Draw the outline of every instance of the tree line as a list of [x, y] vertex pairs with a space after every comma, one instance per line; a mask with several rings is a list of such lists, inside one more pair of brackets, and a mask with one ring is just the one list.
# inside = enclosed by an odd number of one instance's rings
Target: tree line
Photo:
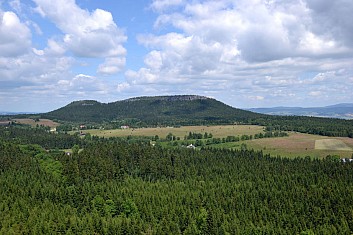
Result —
[[205, 132], [204, 134], [200, 133], [189, 132], [189, 134], [184, 137], [184, 140], [180, 140], [180, 138], [175, 136], [171, 133], [166, 136], [165, 140], [157, 138], [152, 138], [158, 142], [161, 141], [169, 141], [168, 146], [187, 146], [192, 144], [196, 147], [201, 147], [209, 145], [225, 143], [236, 142], [248, 140], [257, 139], [277, 137], [284, 137], [288, 136], [288, 132], [278, 131], [271, 131], [267, 130], [263, 133], [259, 133], [252, 135], [248, 135], [246, 134], [238, 136], [229, 136], [220, 138], [218, 137], [213, 137], [212, 133]]

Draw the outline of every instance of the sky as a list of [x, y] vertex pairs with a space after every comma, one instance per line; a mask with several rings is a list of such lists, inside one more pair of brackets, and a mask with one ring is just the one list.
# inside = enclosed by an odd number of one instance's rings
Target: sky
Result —
[[311, 107], [353, 102], [353, 1], [349, 0], [203, 0], [23, 0], [0, 0], [0, 111], [15, 112], [47, 112], [61, 107], [75, 100], [96, 100], [107, 103], [139, 96], [178, 95], [200, 95], [214, 98], [234, 107], [243, 108], [286, 106]]

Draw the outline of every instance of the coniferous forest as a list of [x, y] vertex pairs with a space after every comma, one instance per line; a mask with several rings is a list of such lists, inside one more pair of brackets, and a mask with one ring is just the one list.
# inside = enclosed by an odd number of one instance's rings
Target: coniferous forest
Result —
[[[14, 131], [1, 126], [0, 150], [0, 234], [349, 234], [353, 233], [353, 163], [343, 163], [336, 158], [329, 156], [322, 160], [307, 158], [290, 159], [283, 157], [275, 157], [251, 150], [228, 150], [204, 148], [200, 150], [182, 148], [170, 149], [150, 145], [149, 141], [143, 139], [95, 138], [87, 140], [67, 136], [58, 138], [55, 134], [47, 134], [48, 143], [53, 143], [49, 148], [41, 146], [40, 138], [35, 138], [36, 129], [18, 130], [16, 139], [9, 137]], [[69, 154], [57, 149], [70, 145], [73, 153]], [[80, 151], [80, 144], [85, 146]]]

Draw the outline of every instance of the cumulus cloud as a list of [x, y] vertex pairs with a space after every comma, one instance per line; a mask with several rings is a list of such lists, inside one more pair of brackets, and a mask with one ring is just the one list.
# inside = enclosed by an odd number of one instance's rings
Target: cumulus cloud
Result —
[[264, 97], [262, 96], [249, 96], [249, 99], [256, 100], [256, 101], [259, 100], [264, 100]]
[[[351, 14], [346, 14], [345, 5], [349, 10], [353, 4], [343, 0], [333, 3], [327, 3], [323, 0], [279, 1], [240, 0], [234, 1], [174, 1], [169, 4], [165, 1], [156, 0], [151, 3], [151, 8], [160, 14], [154, 24], [156, 30], [162, 29], [167, 33], [138, 35], [138, 41], [149, 50], [144, 59], [145, 66], [135, 71], [130, 70], [124, 74], [131, 90], [134, 86], [145, 84], [152, 88], [161, 89], [170, 86], [181, 92], [191, 89], [191, 93], [216, 94], [220, 97], [225, 96], [224, 89], [231, 96], [238, 97], [239, 103], [260, 104], [278, 103], [281, 99], [301, 103], [309, 100], [304, 97], [311, 97], [319, 89], [322, 95], [329, 91], [323, 88], [330, 86], [334, 90], [342, 89], [339, 84], [353, 89], [350, 79], [353, 74], [351, 70], [353, 51], [351, 36], [353, 32]], [[308, 86], [316, 86], [317, 90], [309, 90]], [[353, 97], [346, 92], [346, 97]], [[333, 27], [329, 31], [326, 27]]]
[[121, 83], [119, 83], [117, 87], [117, 91], [120, 92], [125, 92], [131, 87], [129, 83], [125, 82]]
[[[108, 97], [115, 92], [116, 83], [112, 84], [111, 79], [104, 80], [95, 76], [81, 74], [75, 75], [73, 71], [83, 71], [81, 63], [96, 64], [97, 59], [80, 58], [80, 62], [76, 57], [84, 57], [103, 58], [104, 62], [97, 68], [98, 75], [110, 75], [124, 70], [126, 50], [122, 45], [127, 39], [124, 32], [116, 25], [110, 12], [98, 9], [91, 12], [79, 8], [74, 1], [65, 0], [52, 2], [44, 1], [34, 1], [37, 5], [35, 11], [53, 22], [63, 33], [62, 35], [48, 33], [47, 28], [41, 28], [43, 24], [32, 21], [33, 9], [26, 3], [17, 0], [13, 0], [4, 4], [7, 8], [15, 11], [3, 11], [0, 3], [0, 97], [6, 97], [7, 102], [0, 105], [0, 109], [6, 109], [4, 105], [11, 103], [21, 111], [44, 111], [45, 108], [35, 104], [52, 100], [44, 106], [53, 107], [54, 103], [60, 103], [60, 106], [75, 99]], [[31, 43], [32, 35], [32, 29], [45, 43]], [[29, 101], [32, 105], [28, 106]]]
[[73, 63], [73, 59], [68, 57], [54, 57], [46, 55], [43, 50], [34, 49], [26, 54], [20, 56], [9, 58], [11, 57], [0, 57], [0, 64], [4, 64], [5, 67], [0, 66], [0, 97], [6, 97], [6, 103], [1, 103], [0, 108], [4, 109], [3, 106], [10, 103], [14, 110], [21, 111], [29, 111], [33, 112], [38, 111], [43, 111], [44, 106], [51, 106], [60, 99], [60, 87], [56, 85], [56, 82], [64, 77], [70, 77], [70, 69]]
[[107, 58], [103, 64], [99, 65], [98, 72], [99, 73], [105, 75], [109, 75], [117, 73], [121, 71], [122, 71], [125, 66], [126, 62], [126, 59], [123, 57], [118, 57], [116, 58]]
[[53, 39], [49, 39], [47, 43], [47, 47], [45, 48], [45, 52], [47, 55], [54, 56], [62, 56], [64, 55], [66, 51], [65, 46], [61, 43], [60, 43]]
[[349, 47], [353, 47], [353, 24], [352, 26], [353, 18], [353, 2], [344, 0], [329, 1], [321, 0], [307, 0], [307, 5], [310, 10], [312, 17], [312, 25], [311, 25], [313, 32], [324, 37], [337, 41]]
[[5, 64], [5, 68], [0, 68], [0, 80], [30, 81], [36, 83], [44, 83], [54, 81], [59, 78], [68, 74], [69, 70], [73, 63], [73, 59], [69, 57], [54, 57], [46, 55], [42, 50], [33, 49], [33, 51], [21, 56], [12, 58], [3, 58], [2, 60]]
[[310, 94], [308, 95], [316, 97], [318, 96], [322, 96], [322, 92], [320, 91], [312, 91], [308, 93]]
[[77, 6], [74, 0], [46, 1], [48, 0], [33, 0], [37, 5], [36, 11], [44, 17], [48, 17], [65, 35], [63, 40], [67, 46], [75, 55], [83, 57], [111, 57], [122, 56], [126, 54], [126, 50], [122, 45], [127, 39], [125, 33], [115, 23], [111, 13], [100, 9], [97, 9], [91, 12], [84, 10]]
[[31, 33], [29, 28], [25, 24], [21, 22], [17, 15], [13, 12], [10, 11], [2, 12], [0, 8], [0, 56], [8, 57], [17, 56], [24, 54], [30, 49], [31, 43]]
[[172, 7], [180, 6], [185, 1], [181, 0], [156, 0], [151, 3], [151, 8], [156, 11], [160, 11], [158, 12], [164, 11]]
[[[40, 94], [45, 97], [71, 97], [65, 99], [110, 97], [114, 100], [117, 93], [121, 96], [129, 96], [184, 93], [212, 96], [230, 104], [239, 107], [306, 104], [310, 102], [318, 104], [345, 102], [353, 99], [353, 28], [352, 19], [353, 4], [346, 0], [329, 1], [321, 0], [291, 0], [285, 1], [271, 0], [217, 0], [194, 1], [176, 0], [152, 0], [150, 5], [143, 9], [153, 11], [152, 17], [157, 15], [153, 25], [145, 30], [146, 34], [139, 34], [136, 41], [147, 50], [143, 58], [143, 66], [124, 69], [126, 64], [136, 66], [139, 62], [135, 64], [127, 60], [124, 45], [127, 41], [126, 33], [114, 22], [112, 13], [100, 9], [86, 10], [79, 7], [75, 0], [60, 0], [56, 1], [34, 0], [36, 12], [42, 16], [42, 20], [49, 20], [62, 32], [48, 33], [41, 23], [32, 21], [33, 11], [24, 1], [10, 0], [4, 4], [12, 11], [0, 11], [0, 93], [4, 96], [19, 100], [20, 95]], [[31, 42], [31, 30], [46, 41], [46, 45]], [[113, 74], [122, 72], [124, 76], [112, 82]], [[134, 39], [129, 42], [133, 47]], [[97, 66], [90, 70], [88, 66]]]
[[56, 85], [60, 88], [59, 90], [68, 94], [75, 96], [79, 95], [79, 96], [83, 97], [87, 95], [98, 94], [103, 94], [107, 92], [108, 90], [106, 86], [103, 82], [96, 78], [96, 77], [84, 74], [79, 74], [74, 76], [71, 80], [59, 80]]

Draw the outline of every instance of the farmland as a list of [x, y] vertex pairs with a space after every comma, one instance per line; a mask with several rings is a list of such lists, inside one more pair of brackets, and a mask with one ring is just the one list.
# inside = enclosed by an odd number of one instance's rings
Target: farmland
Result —
[[[274, 138], [270, 138], [251, 140], [244, 141], [233, 143], [226, 143], [217, 146], [219, 147], [232, 148], [240, 148], [241, 144], [245, 143], [249, 149], [260, 150], [267, 154], [271, 154], [273, 156], [280, 156], [293, 158], [294, 157], [304, 157], [309, 156], [315, 158], [323, 158], [329, 155], [337, 155], [343, 158], [351, 158], [353, 153], [352, 149], [353, 145], [353, 139], [340, 137], [334, 138], [330, 138], [332, 143], [340, 143], [341, 147], [343, 144], [347, 148], [337, 148], [337, 145], [327, 145], [327, 149], [321, 149], [315, 148], [315, 143], [318, 141], [326, 140], [328, 137], [292, 132], [294, 133], [289, 133], [289, 137]], [[213, 147], [217, 147], [216, 145], [211, 146]]]
[[[330, 137], [329, 142], [327, 137], [323, 136], [306, 134], [294, 132], [289, 132], [289, 137], [270, 138], [256, 139], [234, 142], [215, 144], [209, 145], [209, 147], [235, 149], [239, 149], [242, 144], [246, 144], [247, 148], [257, 150], [261, 150], [265, 153], [275, 156], [279, 155], [285, 157], [304, 157], [309, 156], [315, 158], [322, 158], [328, 155], [338, 155], [347, 158], [352, 158], [353, 139], [344, 137]], [[146, 136], [153, 136], [157, 135], [161, 138], [165, 138], [170, 133], [182, 140], [189, 132], [202, 133], [212, 133], [213, 137], [218, 138], [224, 138], [228, 136], [254, 135], [260, 133], [264, 133], [264, 127], [251, 125], [225, 125], [223, 126], [185, 126], [178, 128], [171, 128], [167, 127], [163, 128], [149, 128], [127, 129], [105, 130], [86, 130], [83, 132], [102, 137]], [[318, 143], [327, 143], [325, 148], [318, 147]]]
[[264, 131], [264, 127], [260, 126], [248, 125], [223, 125], [221, 126], [184, 126], [176, 128], [171, 127], [157, 128], [148, 128], [126, 129], [102, 130], [87, 130], [83, 131], [92, 135], [103, 137], [113, 137], [136, 136], [153, 136], [157, 135], [162, 138], [166, 137], [170, 132], [177, 137], [180, 137], [181, 139], [190, 132], [201, 133], [212, 133], [213, 137], [220, 138], [228, 136], [246, 135], [252, 135], [257, 134]]
[[315, 143], [315, 149], [324, 150], [333, 150], [348, 151], [352, 151], [352, 148], [348, 146], [342, 140], [334, 139], [323, 139], [319, 140], [316, 140]]
[[20, 119], [13, 119], [14, 122], [20, 124], [31, 125], [29, 126], [35, 127], [37, 125], [41, 125], [51, 127], [56, 127], [60, 124], [58, 123], [48, 119], [39, 119], [37, 120], [29, 118], [22, 118]]

